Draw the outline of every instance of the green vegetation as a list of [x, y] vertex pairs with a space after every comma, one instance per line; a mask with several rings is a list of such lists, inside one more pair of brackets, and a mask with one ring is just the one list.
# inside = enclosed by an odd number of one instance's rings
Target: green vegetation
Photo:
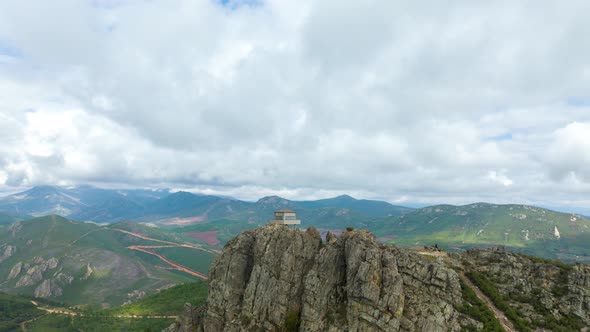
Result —
[[[488, 308], [476, 295], [474, 291], [461, 280], [460, 280], [463, 302], [461, 305], [456, 307], [456, 310], [471, 317], [476, 320], [483, 323], [483, 332], [503, 332], [504, 330], [492, 312]], [[469, 327], [464, 330], [467, 331], [475, 331], [476, 327]]]
[[54, 314], [48, 314], [32, 322], [27, 324], [27, 331], [36, 332], [58, 332], [69, 331], [73, 332], [82, 331], [100, 331], [143, 332], [153, 332], [160, 331], [174, 322], [174, 319], [157, 319], [135, 318], [125, 318], [103, 317], [98, 315], [94, 316], [72, 317]]
[[97, 310], [92, 307], [87, 307], [82, 310], [65, 309], [55, 303], [39, 299], [34, 300], [47, 307], [71, 312], [75, 315], [49, 314], [33, 305], [29, 298], [0, 293], [0, 313], [3, 318], [0, 324], [0, 331], [20, 331], [20, 322], [29, 321], [26, 325], [27, 331], [41, 331], [45, 332], [60, 331], [160, 331], [173, 323], [174, 318], [156, 318], [152, 316], [174, 316], [183, 313], [184, 303], [190, 303], [195, 306], [201, 305], [205, 302], [207, 294], [207, 283], [202, 281], [175, 286], [161, 291], [132, 304], [106, 310]]
[[300, 323], [300, 319], [299, 312], [296, 310], [291, 310], [286, 313], [284, 328], [285, 327], [286, 332], [294, 332], [299, 331]]
[[207, 295], [207, 283], [203, 281], [179, 285], [168, 289], [163, 290], [158, 293], [145, 298], [135, 303], [118, 307], [104, 311], [110, 315], [177, 315], [183, 312], [184, 304], [189, 303], [195, 306], [201, 305], [205, 302]]
[[28, 321], [45, 313], [32, 304], [30, 299], [27, 298], [0, 292], [0, 331], [6, 331], [21, 330], [19, 325], [21, 322]]
[[170, 248], [161, 248], [153, 250], [176, 263], [196, 271], [207, 274], [210, 266], [213, 261], [217, 256], [214, 254], [189, 248], [177, 247]]
[[0, 211], [0, 225], [5, 224], [10, 224], [14, 222], [24, 220], [29, 218], [26, 217], [13, 215], [5, 212]]
[[[5, 281], [0, 286], [0, 290], [32, 295], [43, 280], [52, 280], [52, 289], [54, 284], [61, 289], [61, 295], [54, 294], [50, 299], [73, 305], [92, 304], [96, 305], [106, 303], [115, 306], [135, 298], [129, 294], [137, 291], [152, 294], [155, 290], [178, 284], [197, 280], [197, 278], [181, 272], [160, 268], [168, 265], [156, 257], [127, 248], [134, 245], [162, 245], [162, 243], [143, 239], [105, 227], [89, 223], [75, 222], [55, 215], [18, 222], [11, 227], [0, 230], [0, 243], [17, 248], [13, 254], [0, 264], [0, 277]], [[201, 268], [206, 272], [213, 255], [207, 254], [210, 258], [201, 257], [198, 251], [184, 248], [174, 254], [185, 262], [196, 255], [203, 261]], [[41, 280], [37, 279], [29, 286], [16, 288], [16, 284], [23, 279], [26, 273], [24, 266], [41, 270]], [[153, 230], [149, 227], [137, 224], [133, 230], [139, 232], [144, 232], [154, 238], [168, 234], [165, 240], [178, 239], [178, 234], [161, 230]], [[6, 280], [11, 271], [19, 264], [23, 267], [14, 278]], [[50, 267], [46, 264], [50, 259], [55, 264]], [[57, 270], [62, 277], [57, 277]]]
[[523, 319], [524, 315], [515, 308], [508, 304], [492, 282], [483, 274], [477, 271], [469, 271], [465, 273], [469, 279], [485, 294], [486, 294], [498, 309], [504, 312], [504, 313], [512, 322], [517, 330], [523, 332], [530, 332], [532, 327], [531, 324]]
[[502, 245], [511, 250], [537, 256], [568, 261], [590, 262], [588, 247], [590, 240], [590, 221], [580, 216], [524, 205], [499, 205], [483, 203], [477, 203], [463, 206], [441, 205], [418, 209], [400, 216], [374, 219], [367, 223], [367, 228], [380, 239], [403, 246], [430, 245], [437, 243], [447, 248], [467, 248], [477, 246], [493, 246]]

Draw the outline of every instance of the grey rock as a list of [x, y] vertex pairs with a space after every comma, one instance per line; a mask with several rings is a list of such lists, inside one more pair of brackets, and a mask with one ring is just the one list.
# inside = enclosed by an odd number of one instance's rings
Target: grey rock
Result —
[[421, 257], [393, 247], [380, 245], [371, 234], [365, 231], [350, 231], [343, 233], [341, 237], [327, 236], [328, 245], [323, 245], [318, 231], [314, 227], [304, 231], [280, 225], [269, 225], [262, 228], [244, 232], [229, 242], [211, 267], [207, 305], [182, 316], [166, 331], [283, 331], [288, 317], [299, 321], [299, 331], [456, 331], [460, 329], [459, 315], [453, 307], [462, 300], [459, 282], [456, 272], [435, 261], [427, 261]]
[[5, 245], [7, 244], [0, 246], [0, 263], [9, 258], [16, 252], [16, 247], [11, 245]]
[[35, 297], [48, 298], [51, 294], [51, 284], [50, 280], [45, 280], [35, 289], [34, 294]]
[[18, 262], [11, 270], [7, 279], [7, 280], [11, 280], [16, 278], [20, 273], [23, 265], [22, 262]]

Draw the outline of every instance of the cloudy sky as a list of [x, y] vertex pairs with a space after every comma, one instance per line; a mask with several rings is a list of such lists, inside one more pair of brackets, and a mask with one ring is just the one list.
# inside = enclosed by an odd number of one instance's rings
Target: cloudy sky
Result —
[[403, 204], [466, 203], [477, 201], [530, 203], [583, 209], [590, 207], [590, 26], [588, 1], [453, 1], [345, 1], [213, 0], [159, 1], [74, 0], [38, 1], [5, 0], [0, 3], [0, 192], [12, 192], [38, 184], [70, 185], [88, 183], [108, 187], [165, 187], [229, 195], [248, 200], [272, 194], [298, 199], [325, 197], [343, 193]]

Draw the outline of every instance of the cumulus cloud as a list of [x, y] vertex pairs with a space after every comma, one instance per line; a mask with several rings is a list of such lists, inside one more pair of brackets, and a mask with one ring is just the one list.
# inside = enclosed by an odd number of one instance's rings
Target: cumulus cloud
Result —
[[372, 0], [360, 3], [335, 1], [176, 1], [170, 2], [61, 0], [44, 3], [3, 2], [0, 6], [0, 190], [6, 191], [42, 183], [57, 184], [94, 183], [106, 186], [173, 187], [254, 199], [274, 192], [292, 198], [315, 198], [344, 193], [399, 202], [460, 203], [482, 200], [501, 202], [551, 202], [580, 206], [579, 193], [590, 193], [588, 125], [590, 118], [590, 68], [590, 25], [584, 15], [590, 8], [586, 1], [574, 1], [565, 6], [534, 2], [454, 3], [407, 4]]

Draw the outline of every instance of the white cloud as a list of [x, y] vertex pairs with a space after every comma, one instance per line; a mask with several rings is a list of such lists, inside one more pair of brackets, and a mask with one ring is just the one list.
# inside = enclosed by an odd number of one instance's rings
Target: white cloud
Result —
[[499, 174], [499, 173], [495, 171], [491, 171], [488, 173], [488, 177], [491, 181], [496, 182], [506, 187], [512, 186], [513, 182], [510, 178], [503, 174]]
[[590, 59], [590, 25], [584, 15], [590, 8], [586, 1], [569, 2], [567, 6], [533, 2], [429, 4], [405, 4], [373, 0], [355, 4], [332, 0], [287, 2], [271, 0], [257, 4], [225, 7], [211, 0], [163, 2], [124, 1], [90, 2], [63, 0], [47, 3], [3, 2], [0, 6], [0, 45], [10, 45], [19, 56], [0, 54], [0, 170], [2, 191], [42, 183], [100, 183], [107, 186], [168, 186], [252, 198], [273, 192], [298, 199], [345, 193], [402, 202], [441, 202], [462, 203], [478, 200], [504, 202], [525, 201], [576, 204], [579, 193], [590, 193], [588, 130], [590, 105], [569, 100], [590, 100]]

